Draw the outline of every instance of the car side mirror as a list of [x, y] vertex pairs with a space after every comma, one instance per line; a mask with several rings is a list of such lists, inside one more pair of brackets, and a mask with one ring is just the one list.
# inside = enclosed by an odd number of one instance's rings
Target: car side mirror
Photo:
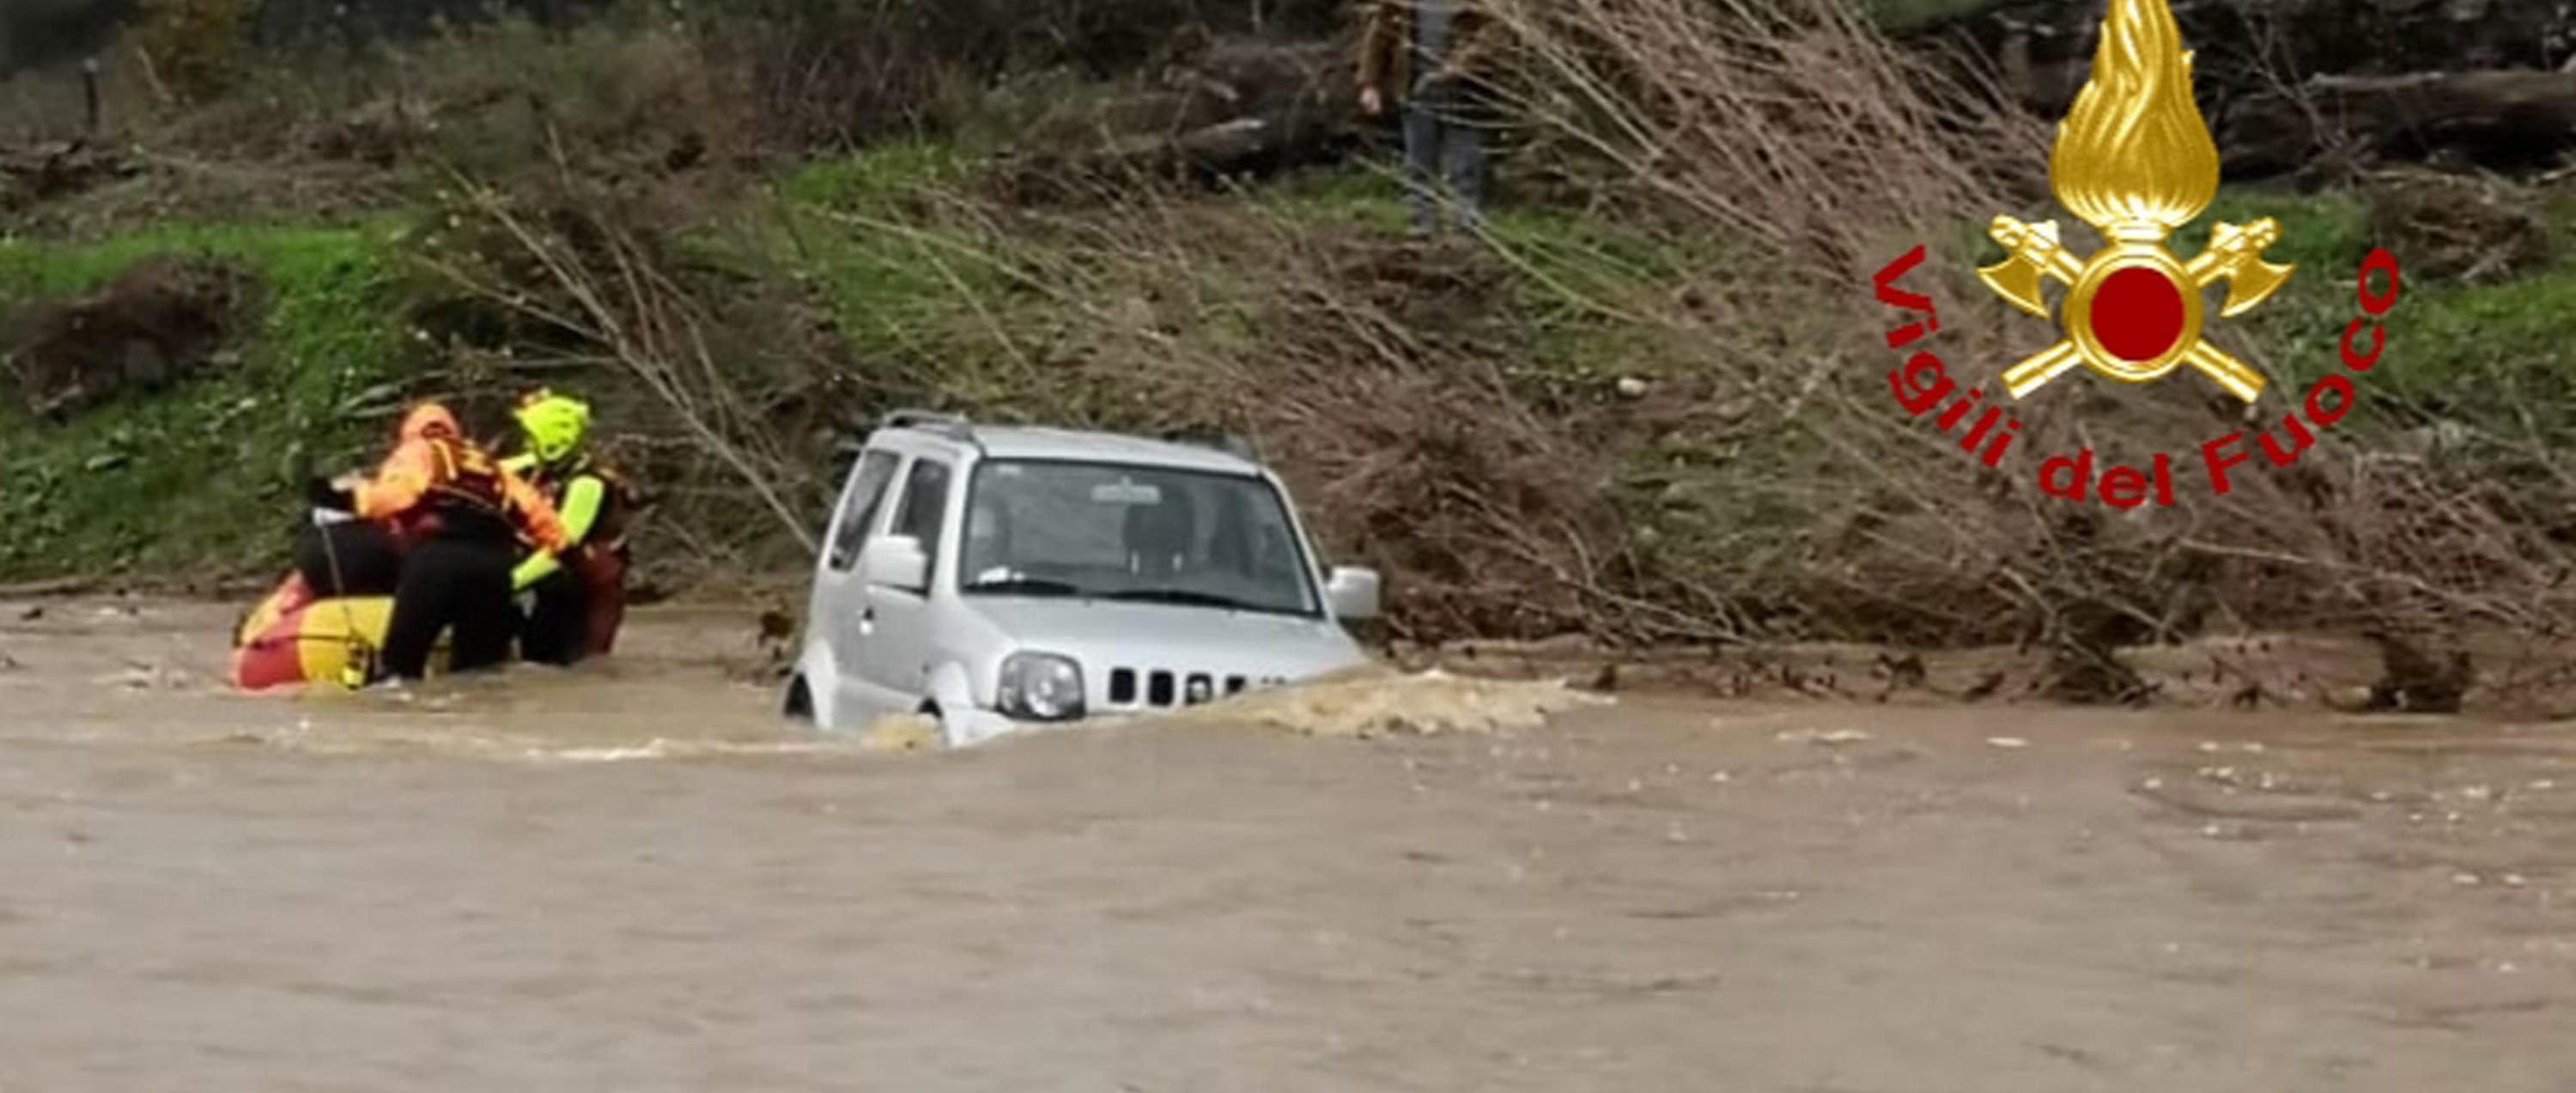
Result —
[[1376, 618], [1380, 611], [1381, 577], [1374, 569], [1358, 567], [1336, 567], [1331, 570], [1327, 584], [1326, 595], [1335, 616], [1343, 620], [1362, 621]]
[[918, 593], [927, 591], [929, 564], [920, 540], [912, 536], [885, 535], [870, 539], [863, 548], [858, 567], [863, 581], [870, 585], [891, 587]]

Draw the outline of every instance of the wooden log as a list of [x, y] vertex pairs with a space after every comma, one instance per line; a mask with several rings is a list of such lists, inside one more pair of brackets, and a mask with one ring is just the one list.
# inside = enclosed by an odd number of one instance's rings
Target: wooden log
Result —
[[1155, 79], [1129, 93], [1069, 110], [1033, 126], [1022, 143], [1028, 150], [1005, 163], [998, 175], [1008, 192], [1023, 200], [1055, 201], [1118, 188], [1139, 174], [1207, 178], [1256, 175], [1334, 159], [1360, 138], [1363, 128], [1342, 51], [1329, 42], [1288, 44], [1215, 40], [1178, 42]]
[[78, 595], [95, 589], [103, 583], [104, 578], [96, 575], [55, 578], [6, 584], [0, 584], [0, 600], [42, 598]]
[[2296, 93], [2265, 95], [2236, 116], [2222, 141], [2230, 172], [2242, 176], [2297, 170], [2322, 155], [2346, 161], [2447, 161], [2505, 171], [2547, 169], [2576, 147], [2576, 72], [2524, 71], [2476, 71], [2385, 76], [2321, 76], [2310, 79]]

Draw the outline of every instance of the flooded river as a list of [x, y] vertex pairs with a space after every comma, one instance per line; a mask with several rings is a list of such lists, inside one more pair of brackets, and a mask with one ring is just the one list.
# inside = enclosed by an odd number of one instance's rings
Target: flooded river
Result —
[[2576, 1064], [2576, 736], [2554, 726], [2310, 715], [1709, 704], [1634, 698], [1512, 731], [1350, 739], [1200, 724], [1049, 734], [962, 753], [883, 754], [802, 737], [772, 717], [773, 690], [745, 681], [753, 628], [731, 616], [645, 611], [619, 661], [565, 674], [534, 670], [413, 696], [240, 697], [221, 691], [223, 608], [53, 604], [0, 618], [0, 1091], [239, 1091], [1302, 1090], [2248, 1091], [2448, 1089], [2566, 1091]]

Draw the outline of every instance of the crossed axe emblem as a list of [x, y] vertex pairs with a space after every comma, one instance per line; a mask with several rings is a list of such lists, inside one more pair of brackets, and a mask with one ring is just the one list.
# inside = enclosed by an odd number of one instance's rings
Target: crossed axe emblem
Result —
[[[2187, 363], [2242, 400], [2252, 403], [2266, 383], [2261, 375], [2202, 337], [2202, 289], [2224, 278], [2230, 287], [2219, 315], [2229, 318], [2255, 307], [2280, 287], [2295, 267], [2266, 261], [2262, 253], [2281, 236], [2278, 222], [2267, 217], [2246, 225], [2215, 223], [2208, 245], [2187, 263], [2179, 262], [2162, 244], [2163, 230], [2151, 224], [2114, 224], [2108, 233], [2116, 242], [2081, 260], [2063, 248], [2055, 220], [2029, 224], [2008, 215], [1997, 215], [1989, 233], [2009, 254], [2003, 262], [1978, 269], [1981, 279], [2008, 302], [2038, 317], [2049, 318], [2049, 308], [2041, 293], [2043, 276], [2068, 286], [2063, 340], [2004, 371], [2002, 381], [2015, 398], [2023, 397], [2080, 362], [2112, 378], [2130, 382], [2150, 382]], [[2132, 269], [2152, 270], [2164, 277], [2180, 297], [2183, 323], [2167, 349], [2145, 361], [2125, 358], [2104, 348], [2090, 309], [2096, 292], [2113, 274]]]

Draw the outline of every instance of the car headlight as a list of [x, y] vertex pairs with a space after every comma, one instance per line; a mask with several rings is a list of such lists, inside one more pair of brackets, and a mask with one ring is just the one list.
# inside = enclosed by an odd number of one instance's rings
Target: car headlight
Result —
[[1066, 720], [1078, 718], [1084, 713], [1083, 681], [1079, 666], [1071, 659], [1054, 654], [1022, 652], [1008, 656], [1001, 667], [997, 699], [1002, 712], [1013, 717], [1035, 720]]

